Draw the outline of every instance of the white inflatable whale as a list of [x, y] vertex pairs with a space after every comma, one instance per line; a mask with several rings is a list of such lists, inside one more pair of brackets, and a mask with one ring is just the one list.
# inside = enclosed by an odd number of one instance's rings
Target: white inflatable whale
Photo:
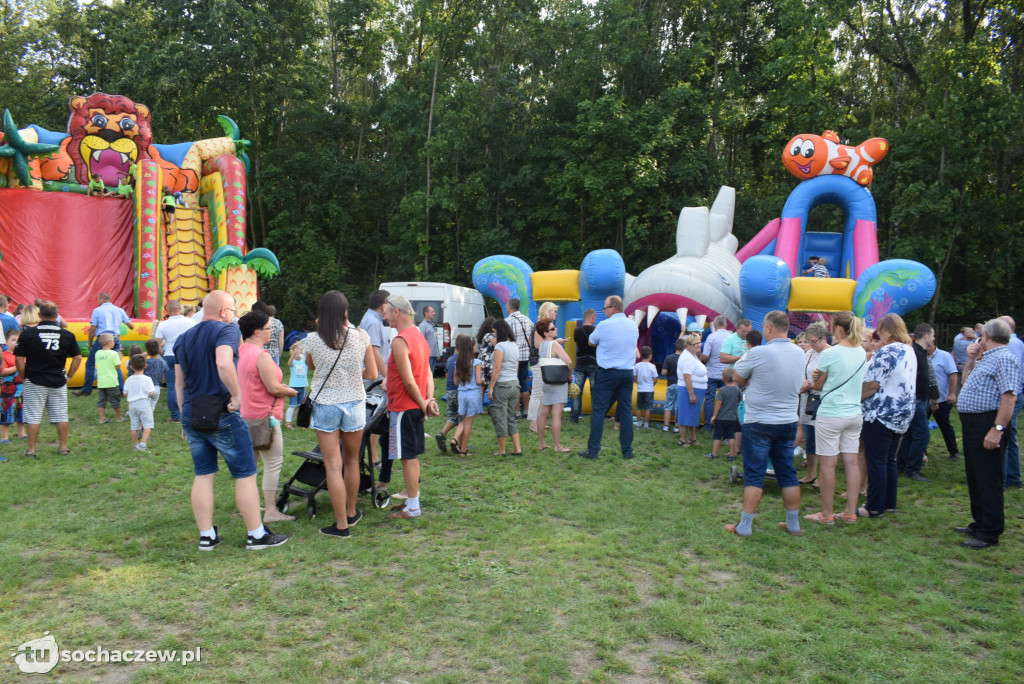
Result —
[[665, 261], [647, 268], [625, 289], [625, 313], [634, 317], [639, 326], [645, 320], [649, 329], [660, 311], [676, 312], [684, 329], [687, 316], [693, 317], [700, 323], [723, 314], [734, 326], [742, 317], [739, 283], [741, 264], [735, 255], [738, 243], [732, 232], [735, 207], [735, 188], [723, 186], [710, 210], [705, 207], [687, 207], [682, 210], [677, 223], [676, 254]]

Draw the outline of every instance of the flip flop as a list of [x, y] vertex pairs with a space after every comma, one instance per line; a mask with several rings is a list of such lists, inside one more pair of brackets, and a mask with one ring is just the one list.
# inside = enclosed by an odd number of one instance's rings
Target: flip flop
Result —
[[9, 444], [12, 442], [8, 439], [2, 439], [4, 440], [0, 440], [0, 444], [4, 445]]
[[795, 532], [790, 531], [787, 526], [786, 522], [778, 522], [777, 526], [788, 534], [792, 536], [802, 536], [803, 532], [802, 530]]
[[554, 449], [554, 452], [559, 453], [569, 453], [571, 450], [571, 448], [563, 446], [562, 447]]
[[737, 532], [736, 527], [737, 529], [737, 524], [733, 523], [728, 524], [724, 525], [724, 530], [731, 533], [736, 535], [742, 538], [747, 538], [753, 535], [744, 535]]
[[543, 451], [549, 448], [547, 445], [539, 445], [535, 448], [539, 451]]

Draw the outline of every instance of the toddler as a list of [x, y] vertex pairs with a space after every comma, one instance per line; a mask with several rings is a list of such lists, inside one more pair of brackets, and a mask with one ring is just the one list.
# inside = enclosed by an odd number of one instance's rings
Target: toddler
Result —
[[[442, 428], [441, 432], [435, 435], [438, 447], [444, 453], [447, 449], [447, 434], [461, 422], [458, 407], [458, 386], [455, 381], [455, 370], [458, 360], [458, 352], [449, 358], [446, 363], [446, 421]], [[454, 452], [458, 447], [458, 442], [453, 439], [451, 443]]]
[[7, 350], [3, 352], [3, 363], [0, 380], [0, 444], [9, 444], [9, 426], [16, 423], [18, 436], [21, 440], [26, 438], [25, 428], [22, 420], [21, 399], [23, 389], [22, 378], [17, 372], [14, 352], [20, 334], [18, 330], [13, 328], [7, 331], [6, 340]]
[[146, 362], [145, 375], [151, 379], [153, 383], [155, 392], [151, 399], [152, 407], [154, 414], [158, 403], [161, 393], [161, 385], [167, 372], [174, 372], [167, 365], [160, 352], [160, 344], [158, 340], [154, 339], [150, 339], [145, 342], [146, 354]]
[[137, 354], [130, 357], [129, 363], [132, 374], [124, 383], [123, 393], [127, 398], [133, 449], [142, 452], [148, 451], [147, 443], [154, 425], [152, 401], [157, 395], [153, 380], [146, 374], [147, 366], [147, 358], [141, 354]]
[[293, 429], [292, 418], [297, 406], [304, 401], [308, 386], [308, 367], [306, 363], [305, 352], [301, 340], [292, 344], [289, 350], [289, 386], [297, 391], [296, 395], [291, 397], [286, 416], [286, 428]]
[[103, 333], [98, 338], [101, 348], [95, 355], [95, 365], [97, 376], [98, 399], [97, 404], [100, 424], [113, 421], [106, 418], [105, 410], [108, 404], [114, 409], [118, 422], [123, 422], [120, 399], [121, 391], [118, 385], [118, 376], [117, 372], [121, 363], [121, 354], [114, 349], [114, 336], [108, 333]]
[[651, 361], [653, 352], [650, 346], [644, 346], [641, 350], [642, 361], [636, 364], [634, 368], [634, 374], [637, 392], [636, 417], [635, 423], [637, 427], [650, 427], [650, 416], [654, 401], [654, 386], [658, 373], [656, 367]]
[[730, 440], [728, 461], [735, 461], [737, 450], [737, 435], [741, 430], [739, 420], [738, 409], [741, 397], [741, 389], [736, 383], [736, 372], [734, 368], [728, 367], [723, 370], [722, 377], [725, 386], [718, 390], [715, 401], [713, 414], [711, 421], [714, 428], [712, 452], [706, 456], [712, 459], [717, 459], [722, 439]]
[[452, 445], [453, 451], [462, 456], [468, 455], [468, 443], [475, 415], [483, 413], [483, 399], [481, 391], [482, 381], [482, 361], [475, 357], [475, 340], [468, 335], [460, 334], [456, 339], [456, 348], [459, 358], [456, 364], [454, 376], [458, 387], [458, 412], [461, 420], [455, 434], [455, 441]]

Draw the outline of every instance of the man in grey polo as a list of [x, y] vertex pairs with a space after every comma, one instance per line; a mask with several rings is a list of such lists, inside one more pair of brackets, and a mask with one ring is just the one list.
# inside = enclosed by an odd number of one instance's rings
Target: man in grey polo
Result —
[[428, 343], [429, 353], [429, 365], [431, 373], [434, 372], [436, 361], [440, 355], [440, 351], [437, 338], [437, 331], [436, 326], [433, 321], [436, 314], [434, 307], [428, 305], [423, 308], [423, 319], [419, 325], [419, 329]]
[[786, 512], [786, 521], [777, 525], [792, 535], [802, 535], [799, 523], [800, 489], [793, 462], [793, 451], [798, 419], [799, 393], [804, 376], [804, 353], [788, 339], [789, 320], [786, 312], [776, 310], [768, 313], [763, 320], [763, 333], [765, 344], [749, 351], [735, 365], [737, 383], [747, 387], [744, 396], [746, 410], [742, 432], [744, 471], [744, 494], [740, 523], [725, 525], [725, 529], [742, 537], [751, 537], [753, 519], [763, 494], [763, 485], [769, 459], [774, 468]]
[[604, 312], [608, 318], [597, 325], [589, 339], [591, 345], [595, 346], [598, 369], [596, 378], [592, 383], [591, 401], [592, 407], [588, 448], [580, 453], [583, 458], [596, 459], [601, 448], [604, 419], [612, 403], [617, 402], [616, 415], [620, 423], [619, 440], [623, 458], [630, 459], [634, 456], [632, 444], [633, 433], [632, 410], [633, 371], [636, 360], [639, 329], [634, 321], [623, 314], [622, 298], [610, 295], [605, 301]]

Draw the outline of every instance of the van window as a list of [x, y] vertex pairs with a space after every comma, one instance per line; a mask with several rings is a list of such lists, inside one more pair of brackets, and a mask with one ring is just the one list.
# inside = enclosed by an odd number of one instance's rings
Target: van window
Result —
[[423, 311], [425, 307], [430, 306], [435, 310], [435, 316], [433, 321], [436, 326], [441, 327], [445, 321], [443, 320], [444, 310], [440, 300], [409, 300], [415, 312], [414, 321], [417, 325], [423, 321]]

